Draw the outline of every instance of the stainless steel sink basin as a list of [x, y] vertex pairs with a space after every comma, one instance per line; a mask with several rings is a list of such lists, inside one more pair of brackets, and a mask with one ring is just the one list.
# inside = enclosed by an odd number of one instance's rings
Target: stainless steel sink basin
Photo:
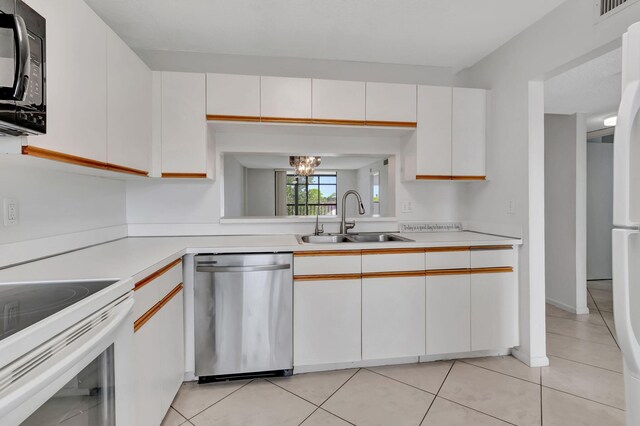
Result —
[[356, 233], [352, 234], [340, 234], [314, 235], [297, 236], [298, 242], [301, 244], [326, 244], [349, 243], [359, 243], [394, 242], [412, 242], [413, 240], [394, 234], [388, 233]]
[[357, 243], [378, 242], [387, 242], [408, 241], [412, 240], [392, 234], [358, 234], [356, 235], [351, 235], [347, 238]]
[[350, 242], [345, 235], [307, 235], [303, 236], [298, 236], [299, 243], [322, 244], [332, 244], [339, 243]]

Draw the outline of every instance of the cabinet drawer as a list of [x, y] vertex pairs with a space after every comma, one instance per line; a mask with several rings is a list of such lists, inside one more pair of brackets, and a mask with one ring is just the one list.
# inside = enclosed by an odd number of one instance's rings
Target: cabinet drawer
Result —
[[468, 269], [470, 266], [470, 258], [469, 251], [465, 249], [466, 250], [452, 251], [437, 251], [431, 252], [427, 251], [426, 256], [426, 269], [429, 270], [456, 269]]
[[378, 251], [374, 250], [368, 251], [363, 251], [362, 260], [362, 273], [388, 272], [411, 271], [425, 271], [425, 258], [423, 249], [412, 250], [407, 250], [403, 251], [385, 250]]
[[490, 248], [492, 249], [473, 248], [470, 255], [471, 263], [471, 268], [505, 267], [516, 267], [517, 258], [515, 249], [511, 246], [505, 246], [504, 248], [500, 247]]
[[312, 252], [296, 253], [294, 256], [294, 276], [309, 275], [326, 275], [349, 274], [361, 274], [361, 254], [358, 250], [357, 252]]
[[135, 286], [134, 298], [135, 302], [133, 309], [134, 319], [138, 319], [175, 288], [179, 284], [183, 282], [182, 277], [182, 267], [181, 258], [175, 261], [137, 282]]

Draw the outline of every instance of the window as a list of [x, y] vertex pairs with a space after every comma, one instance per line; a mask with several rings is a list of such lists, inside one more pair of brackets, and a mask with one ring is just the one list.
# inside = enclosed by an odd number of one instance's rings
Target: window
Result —
[[287, 179], [286, 198], [288, 215], [296, 216], [317, 215], [337, 215], [337, 177], [336, 173], [326, 173], [322, 174], [317, 174], [305, 177], [288, 174]]

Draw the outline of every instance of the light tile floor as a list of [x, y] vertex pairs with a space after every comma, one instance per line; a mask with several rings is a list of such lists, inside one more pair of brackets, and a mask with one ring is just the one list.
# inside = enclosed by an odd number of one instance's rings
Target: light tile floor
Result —
[[197, 426], [230, 425], [329, 425], [506, 425], [624, 425], [624, 397], [621, 354], [615, 339], [611, 299], [611, 282], [602, 281], [589, 284], [589, 303], [591, 314], [575, 315], [547, 305], [547, 341], [550, 366], [543, 368], [529, 368], [511, 356], [345, 370], [297, 375], [290, 378], [257, 379], [217, 384], [198, 385], [194, 383], [184, 383], [163, 422], [164, 426], [193, 425]]

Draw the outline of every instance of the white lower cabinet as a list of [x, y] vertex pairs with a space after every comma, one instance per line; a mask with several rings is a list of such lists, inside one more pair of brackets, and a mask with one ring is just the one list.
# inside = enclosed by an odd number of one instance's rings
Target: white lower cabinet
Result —
[[159, 354], [162, 359], [163, 368], [156, 373], [160, 375], [161, 387], [161, 398], [160, 402], [163, 415], [167, 412], [184, 379], [185, 363], [184, 328], [184, 311], [183, 292], [181, 290], [158, 312], [159, 321], [162, 325], [162, 331], [161, 338], [162, 348]]
[[344, 280], [294, 281], [294, 366], [350, 362], [361, 360], [361, 279], [348, 279]]
[[446, 275], [427, 276], [426, 283], [426, 355], [448, 354], [462, 352], [469, 352], [471, 348], [471, 301], [470, 274]]
[[162, 380], [159, 374], [166, 367], [161, 363], [158, 337], [162, 333], [160, 321], [152, 319], [134, 333], [135, 391], [136, 426], [156, 426], [160, 424], [164, 416], [162, 409]]
[[382, 359], [424, 355], [425, 351], [425, 276], [414, 277], [366, 278], [362, 280], [362, 359]]
[[502, 273], [471, 274], [471, 347], [473, 351], [510, 348], [519, 345], [518, 285], [516, 272]]

